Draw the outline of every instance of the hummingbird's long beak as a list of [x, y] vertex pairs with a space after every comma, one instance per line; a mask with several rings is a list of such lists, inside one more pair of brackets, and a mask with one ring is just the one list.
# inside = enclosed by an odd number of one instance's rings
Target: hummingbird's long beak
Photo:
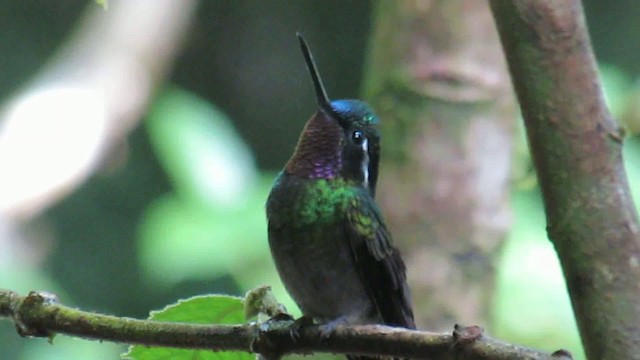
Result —
[[306, 63], [308, 69], [311, 75], [315, 90], [318, 104], [319, 107], [324, 110], [329, 114], [333, 114], [333, 110], [331, 106], [330, 101], [328, 97], [322, 81], [310, 50], [301, 32], [297, 32], [297, 36], [299, 40], [300, 44]]

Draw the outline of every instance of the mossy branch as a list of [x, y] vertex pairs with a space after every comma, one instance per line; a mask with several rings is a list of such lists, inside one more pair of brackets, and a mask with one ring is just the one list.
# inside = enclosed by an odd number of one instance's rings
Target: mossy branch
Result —
[[621, 151], [623, 135], [605, 106], [580, 0], [557, 1], [553, 0], [492, 0], [490, 4], [495, 18], [525, 122], [530, 147], [543, 194], [549, 234], [560, 259], [588, 359], [640, 359], [640, 228], [623, 165]]
[[8, 290], [0, 290], [0, 318], [13, 319], [19, 334], [23, 336], [52, 338], [57, 333], [71, 335], [87, 339], [110, 341], [122, 343], [190, 349], [231, 350], [258, 353], [273, 359], [291, 353], [306, 354], [313, 352], [326, 352], [344, 354], [383, 355], [407, 358], [448, 359], [516, 360], [521, 359], [571, 359], [571, 355], [563, 350], [549, 354], [495, 340], [483, 334], [481, 327], [457, 327], [451, 335], [402, 329], [383, 326], [340, 326], [327, 338], [322, 338], [319, 326], [303, 326], [297, 337], [292, 338], [289, 326], [269, 326], [265, 324], [227, 325], [207, 325], [151, 321], [117, 317], [81, 311], [59, 304], [53, 294], [32, 291], [26, 298]]

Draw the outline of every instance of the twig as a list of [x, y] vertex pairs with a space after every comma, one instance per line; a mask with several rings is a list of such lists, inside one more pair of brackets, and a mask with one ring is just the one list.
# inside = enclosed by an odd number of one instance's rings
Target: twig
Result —
[[0, 290], [0, 318], [12, 318], [21, 336], [47, 337], [52, 338], [57, 332], [88, 339], [157, 346], [191, 349], [231, 350], [260, 353], [272, 358], [293, 353], [304, 354], [314, 352], [327, 352], [345, 354], [384, 355], [407, 358], [444, 359], [492, 360], [545, 359], [572, 359], [566, 351], [560, 350], [553, 355], [494, 340], [483, 334], [482, 329], [476, 326], [456, 328], [452, 334], [443, 334], [372, 325], [368, 326], [345, 326], [337, 328], [328, 338], [322, 338], [319, 326], [304, 326], [297, 337], [292, 339], [289, 327], [268, 328], [261, 324], [233, 325], [207, 325], [151, 321], [117, 317], [81, 311], [57, 303], [55, 296], [47, 293], [31, 292], [26, 298], [7, 290]]

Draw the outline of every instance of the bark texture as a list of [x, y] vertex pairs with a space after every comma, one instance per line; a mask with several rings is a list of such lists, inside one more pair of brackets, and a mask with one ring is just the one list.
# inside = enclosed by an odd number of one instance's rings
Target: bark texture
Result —
[[636, 210], [633, 206], [622, 160], [621, 149], [622, 135], [605, 106], [586, 27], [582, 6], [579, 0], [556, 1], [548, 0], [511, 1], [491, 0], [491, 5], [505, 51], [524, 118], [531, 151], [543, 194], [547, 219], [548, 232], [560, 258], [585, 349], [589, 359], [640, 359], [640, 243]]
[[453, 323], [488, 324], [494, 283], [494, 259], [510, 224], [510, 214], [507, 203], [516, 107], [498, 38], [487, 2], [479, 0], [436, 0], [432, 1], [379, 1], [377, 6], [366, 77], [365, 94], [382, 119], [383, 143], [381, 178], [377, 195], [396, 241], [403, 250], [414, 299], [418, 325], [440, 331], [450, 328]]

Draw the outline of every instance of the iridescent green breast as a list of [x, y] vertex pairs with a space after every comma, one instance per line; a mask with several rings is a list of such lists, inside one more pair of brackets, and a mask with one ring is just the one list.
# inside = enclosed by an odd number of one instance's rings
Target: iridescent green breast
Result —
[[299, 228], [341, 222], [345, 217], [347, 207], [350, 201], [354, 201], [360, 189], [353, 184], [341, 178], [327, 179], [305, 179], [283, 172], [277, 179], [267, 202], [267, 215], [271, 225], [277, 227], [283, 226]]
[[344, 216], [346, 208], [350, 199], [354, 198], [356, 189], [342, 179], [333, 179], [331, 180], [321, 179], [310, 182], [300, 194], [299, 198], [294, 202], [294, 215], [296, 225], [303, 227], [314, 224], [322, 224], [333, 223], [341, 220]]

